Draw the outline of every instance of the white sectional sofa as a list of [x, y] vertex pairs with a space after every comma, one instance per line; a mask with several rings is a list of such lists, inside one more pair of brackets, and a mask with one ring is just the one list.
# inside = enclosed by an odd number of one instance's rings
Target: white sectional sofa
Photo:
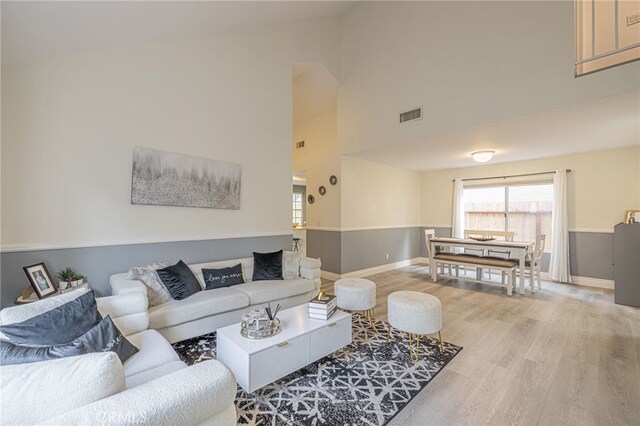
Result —
[[[234, 376], [226, 366], [215, 360], [204, 361], [189, 367], [181, 361], [167, 340], [155, 330], [148, 330], [149, 318], [147, 296], [140, 292], [121, 292], [117, 295], [96, 299], [98, 309], [103, 316], [110, 315], [117, 327], [140, 351], [122, 364], [114, 352], [95, 353], [28, 364], [6, 365], [0, 367], [1, 389], [1, 424], [15, 425], [32, 424], [62, 425], [133, 424], [164, 425], [236, 425], [235, 405], [236, 383]], [[11, 323], [20, 309], [34, 309], [32, 305], [5, 308], [0, 314], [3, 324]], [[50, 298], [34, 303], [52, 303]]]
[[[273, 280], [252, 282], [253, 268], [253, 258], [228, 260], [188, 265], [204, 289], [205, 285], [202, 273], [202, 268], [211, 269], [230, 267], [241, 263], [245, 283], [233, 286], [198, 292], [184, 300], [171, 300], [161, 305], [149, 308], [149, 327], [156, 330], [172, 343], [213, 332], [218, 328], [239, 322], [243, 313], [256, 306], [264, 306], [268, 302], [273, 305], [280, 304], [284, 309], [306, 303], [319, 292], [321, 283], [320, 276], [321, 263], [319, 259], [301, 258], [295, 269], [299, 272], [299, 277], [281, 280]], [[110, 276], [110, 284], [114, 295], [129, 293], [147, 294], [147, 287], [139, 281], [127, 280], [127, 273], [120, 273]]]

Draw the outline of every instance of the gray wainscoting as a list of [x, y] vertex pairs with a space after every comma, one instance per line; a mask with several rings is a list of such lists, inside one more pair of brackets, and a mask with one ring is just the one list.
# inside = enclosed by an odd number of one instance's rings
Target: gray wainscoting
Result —
[[321, 258], [322, 264], [322, 270], [334, 273], [341, 273], [341, 231], [332, 231], [307, 229], [306, 234], [307, 240], [307, 244], [306, 248], [308, 257]]
[[613, 255], [614, 233], [569, 232], [571, 274], [575, 276], [587, 277], [610, 280], [614, 280], [613, 269]]
[[[574, 276], [613, 280], [613, 233], [569, 232], [570, 250], [570, 262], [571, 274]], [[447, 237], [451, 236], [451, 228], [435, 227], [423, 227], [422, 230], [427, 229], [435, 229], [437, 236]], [[544, 253], [541, 270], [548, 273], [550, 258], [550, 253]], [[428, 257], [424, 234], [421, 230], [421, 256]], [[547, 240], [547, 247], [552, 243]]]
[[[420, 256], [420, 227], [415, 227], [345, 231], [307, 230], [307, 255], [311, 257], [322, 257], [322, 270], [342, 274], [413, 258]], [[388, 253], [390, 258], [385, 258]]]
[[0, 293], [0, 303], [3, 308], [12, 305], [14, 300], [29, 283], [22, 268], [35, 263], [45, 262], [51, 274], [55, 275], [56, 271], [66, 266], [71, 266], [86, 275], [91, 286], [100, 297], [111, 294], [108, 282], [111, 274], [128, 271], [131, 266], [148, 264], [155, 261], [165, 261], [174, 263], [181, 259], [188, 263], [197, 263], [211, 261], [250, 257], [253, 251], [262, 252], [292, 249], [292, 235], [271, 236], [158, 243], [44, 250], [0, 253], [1, 280]]
[[420, 257], [420, 233], [421, 227], [407, 227], [405, 228], [395, 228], [348, 231], [342, 232], [342, 258], [341, 273], [347, 273], [414, 258]]

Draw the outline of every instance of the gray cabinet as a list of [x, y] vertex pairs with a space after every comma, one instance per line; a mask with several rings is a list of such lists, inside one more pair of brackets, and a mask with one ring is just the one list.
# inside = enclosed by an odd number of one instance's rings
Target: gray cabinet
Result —
[[640, 307], [640, 223], [634, 224], [619, 224], [615, 226], [614, 237], [614, 270], [615, 292], [615, 303], [620, 304]]

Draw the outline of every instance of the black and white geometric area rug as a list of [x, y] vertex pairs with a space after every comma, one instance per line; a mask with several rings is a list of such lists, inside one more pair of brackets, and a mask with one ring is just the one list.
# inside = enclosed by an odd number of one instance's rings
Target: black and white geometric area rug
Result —
[[[387, 323], [376, 321], [376, 332], [370, 328], [369, 321], [355, 313], [352, 322], [354, 343], [249, 395], [238, 386], [236, 404], [239, 424], [268, 425], [385, 425], [417, 395], [455, 356], [463, 348], [448, 343], [444, 344], [445, 353], [440, 353], [437, 340], [421, 338], [420, 360], [414, 363], [409, 358], [407, 335], [393, 330], [391, 344], [387, 345]], [[216, 335], [213, 333], [173, 344], [174, 348], [184, 362], [190, 365], [216, 356]]]

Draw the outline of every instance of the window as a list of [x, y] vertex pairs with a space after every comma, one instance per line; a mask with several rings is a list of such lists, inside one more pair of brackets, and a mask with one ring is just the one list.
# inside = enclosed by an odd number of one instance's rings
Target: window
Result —
[[[503, 186], [477, 187], [464, 188], [465, 229], [504, 231], [513, 231], [515, 241], [535, 241], [538, 234], [546, 234], [546, 241], [551, 241], [551, 220], [553, 201], [553, 184], [516, 184]], [[545, 251], [550, 251], [550, 244], [546, 244]]]
[[303, 193], [293, 193], [293, 224], [296, 225], [303, 226]]

